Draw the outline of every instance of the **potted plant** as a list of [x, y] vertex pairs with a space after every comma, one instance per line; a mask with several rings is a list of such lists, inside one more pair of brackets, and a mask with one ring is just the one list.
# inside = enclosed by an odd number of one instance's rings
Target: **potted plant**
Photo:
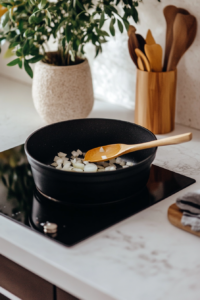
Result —
[[[33, 73], [31, 64], [37, 63], [34, 72], [32, 92], [35, 107], [40, 115], [47, 123], [51, 123], [63, 120], [86, 117], [90, 112], [93, 106], [93, 92], [90, 68], [87, 59], [84, 58], [84, 46], [88, 43], [92, 43], [96, 49], [96, 57], [102, 50], [102, 44], [106, 42], [109, 35], [108, 31], [103, 29], [104, 24], [108, 22], [110, 35], [115, 36], [115, 26], [118, 26], [121, 33], [129, 28], [129, 19], [133, 18], [136, 23], [138, 19], [137, 6], [141, 0], [94, 0], [58, 0], [54, 2], [46, 0], [0, 0], [0, 14], [2, 26], [0, 30], [0, 42], [5, 40], [9, 43], [9, 47], [8, 51], [17, 57], [7, 65], [12, 66], [17, 65], [25, 70], [32, 79]], [[48, 52], [48, 43], [50, 39], [57, 43], [57, 52]]]

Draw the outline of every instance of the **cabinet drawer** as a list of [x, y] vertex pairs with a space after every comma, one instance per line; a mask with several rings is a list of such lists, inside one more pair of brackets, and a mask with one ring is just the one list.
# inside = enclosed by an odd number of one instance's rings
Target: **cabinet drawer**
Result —
[[57, 295], [56, 299], [59, 300], [79, 300], [79, 299], [62, 290], [59, 288], [57, 288]]
[[23, 300], [53, 300], [53, 285], [41, 278], [27, 270], [15, 263], [1, 255], [0, 256], [0, 286], [11, 293]]

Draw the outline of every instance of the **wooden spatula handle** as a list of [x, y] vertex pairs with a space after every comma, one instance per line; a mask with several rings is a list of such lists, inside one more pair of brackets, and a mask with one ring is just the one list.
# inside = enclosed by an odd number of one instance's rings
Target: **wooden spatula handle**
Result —
[[134, 149], [135, 151], [138, 150], [146, 149], [155, 147], [169, 145], [178, 144], [189, 141], [192, 139], [192, 133], [186, 133], [184, 134], [178, 135], [162, 139], [149, 142], [141, 144], [138, 144], [134, 146]]

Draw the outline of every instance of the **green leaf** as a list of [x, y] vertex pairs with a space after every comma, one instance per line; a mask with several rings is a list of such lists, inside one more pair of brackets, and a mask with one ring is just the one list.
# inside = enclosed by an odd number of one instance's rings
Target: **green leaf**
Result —
[[118, 27], [121, 33], [123, 33], [123, 25], [119, 19], [117, 20], [118, 24]]
[[46, 15], [49, 20], [51, 21], [51, 15], [48, 9], [46, 11]]
[[118, 14], [118, 12], [116, 8], [114, 6], [110, 5], [109, 8], [111, 11], [117, 14]]
[[21, 59], [18, 63], [19, 68], [22, 69], [22, 61]]
[[18, 58], [14, 60], [7, 64], [7, 66], [13, 66], [19, 64], [20, 59]]
[[139, 19], [138, 17], [138, 13], [135, 7], [133, 6], [131, 9], [132, 16], [135, 22], [137, 23]]
[[97, 34], [101, 36], [105, 36], [109, 37], [109, 35], [106, 31], [98, 29], [97, 27], [96, 30]]
[[115, 22], [114, 19], [111, 19], [110, 25], [109, 29], [112, 36], [115, 36], [115, 32], [114, 23]]
[[35, 33], [35, 31], [31, 29], [27, 29], [25, 32], [25, 37], [28, 37], [26, 38], [33, 36]]
[[38, 7], [40, 8], [38, 9], [42, 9], [46, 6], [47, 0], [41, 0], [41, 1]]
[[85, 10], [82, 4], [79, 0], [76, 0], [76, 3], [79, 8], [83, 10]]
[[124, 18], [122, 19], [126, 29], [127, 29], [128, 32], [129, 26], [129, 22], [125, 19]]
[[104, 12], [102, 12], [100, 20], [99, 26], [101, 29], [105, 21], [105, 17]]
[[19, 43], [20, 42], [13, 42], [9, 45], [9, 49], [12, 49], [16, 47]]
[[25, 70], [30, 77], [33, 78], [33, 73], [32, 69], [29, 65], [29, 64], [27, 60], [24, 60], [24, 66]]
[[9, 15], [9, 11], [7, 11], [4, 15], [4, 19], [2, 23], [2, 26], [5, 27], [8, 22], [10, 18]]
[[29, 53], [29, 40], [26, 40], [24, 45], [23, 48], [23, 52], [24, 56], [28, 55]]
[[105, 6], [104, 10], [107, 15], [111, 18], [112, 16], [112, 11], [108, 8]]
[[16, 56], [21, 57], [23, 55], [22, 50], [20, 47], [16, 52]]
[[72, 34], [71, 35], [71, 30], [72, 26], [67, 24], [65, 31], [66, 38], [68, 43], [70, 42]]
[[26, 60], [27, 62], [32, 64], [37, 62], [43, 59], [45, 57], [42, 55], [37, 55], [32, 58], [28, 60]]

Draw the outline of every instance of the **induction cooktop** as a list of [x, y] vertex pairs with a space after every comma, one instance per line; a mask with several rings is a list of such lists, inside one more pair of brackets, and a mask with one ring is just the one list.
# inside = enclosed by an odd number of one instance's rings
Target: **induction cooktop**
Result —
[[42, 195], [35, 187], [30, 167], [27, 161], [24, 149], [24, 144], [0, 153], [0, 214], [7, 218], [24, 226], [29, 230], [32, 230], [54, 241], [69, 247], [143, 210], [189, 186], [196, 181], [193, 179], [160, 167], [155, 165], [151, 166], [150, 176], [146, 187], [138, 193], [114, 203], [100, 205], [80, 206], [74, 206], [58, 203], [48, 199]]

